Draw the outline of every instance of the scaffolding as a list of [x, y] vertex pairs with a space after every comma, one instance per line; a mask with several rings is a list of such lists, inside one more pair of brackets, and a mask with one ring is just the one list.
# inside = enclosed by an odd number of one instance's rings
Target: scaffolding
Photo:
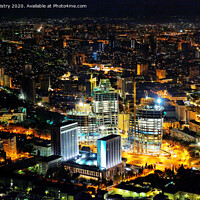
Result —
[[163, 120], [164, 116], [163, 112], [164, 108], [162, 106], [156, 105], [151, 106], [147, 105], [141, 105], [137, 107], [135, 118], [134, 115], [130, 118], [129, 140], [133, 145], [134, 147], [134, 152], [139, 154], [158, 155], [160, 154], [162, 140], [163, 130]]
[[114, 88], [112, 88], [109, 80], [107, 79], [104, 79], [100, 80], [99, 86], [94, 88], [93, 95], [93, 112], [96, 117], [98, 126], [98, 131], [101, 137], [102, 136], [113, 134], [118, 134], [118, 113], [119, 109], [118, 106], [118, 95]]
[[85, 142], [89, 144], [91, 144], [96, 141], [99, 137], [98, 128], [97, 130], [98, 124], [97, 126], [96, 116], [92, 113], [91, 108], [89, 104], [79, 103], [81, 104], [76, 104], [76, 108], [67, 112], [67, 119], [70, 120], [77, 122], [78, 122], [78, 133], [79, 141], [81, 142]]

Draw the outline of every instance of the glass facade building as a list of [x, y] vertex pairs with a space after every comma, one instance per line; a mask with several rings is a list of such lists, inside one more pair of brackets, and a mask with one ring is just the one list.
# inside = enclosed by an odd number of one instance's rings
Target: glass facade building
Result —
[[142, 105], [137, 108], [136, 115], [136, 123], [135, 128], [136, 126], [136, 131], [134, 130], [134, 126], [133, 117], [132, 120], [132, 126], [130, 131], [131, 135], [129, 139], [131, 139], [132, 143], [133, 143], [135, 152], [141, 154], [157, 155], [160, 154], [163, 132], [163, 125], [164, 111], [163, 113], [164, 108], [162, 106], [156, 105], [152, 106], [146, 105]]
[[59, 124], [52, 127], [51, 135], [52, 147], [52, 155], [58, 155], [63, 157], [63, 160], [68, 160], [75, 157], [79, 154], [78, 133], [78, 123], [76, 122], [64, 122], [66, 123]]
[[107, 136], [97, 140], [97, 164], [100, 169], [108, 169], [113, 167], [121, 163], [122, 163], [121, 152], [121, 136], [119, 135], [111, 135]]

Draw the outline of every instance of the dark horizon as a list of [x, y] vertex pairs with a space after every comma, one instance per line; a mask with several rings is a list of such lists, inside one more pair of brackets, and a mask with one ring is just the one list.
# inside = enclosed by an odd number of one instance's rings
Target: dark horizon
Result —
[[[135, 17], [143, 17], [141, 16], [150, 17], [158, 17], [181, 16], [185, 16], [183, 17], [192, 16], [198, 16], [200, 8], [200, 2], [197, 0], [143, 0], [127, 0], [123, 1], [119, 0], [112, 1], [100, 0], [93, 1], [79, 0], [72, 0], [68, 1], [64, 0], [59, 1], [57, 0], [28, 0], [23, 4], [86, 4], [88, 8], [80, 9], [8, 9], [0, 9], [0, 17], [19, 18], [25, 17], [30, 18], [36, 17], [45, 18], [51, 18], [74, 17]], [[23, 1], [17, 0], [10, 0], [8, 1], [2, 0], [0, 4], [24, 3]]]

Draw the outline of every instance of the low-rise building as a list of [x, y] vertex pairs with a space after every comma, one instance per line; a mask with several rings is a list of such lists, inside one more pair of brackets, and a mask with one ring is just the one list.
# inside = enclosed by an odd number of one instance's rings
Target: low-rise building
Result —
[[0, 112], [0, 122], [9, 123], [14, 123], [12, 124], [19, 123], [20, 123], [24, 121], [26, 117], [26, 109], [22, 107], [17, 107], [19, 108], [14, 110], [6, 109], [1, 109]]
[[53, 155], [51, 156], [42, 158], [39, 162], [38, 160], [39, 168], [39, 174], [42, 175], [46, 175], [48, 171], [48, 170], [58, 167], [58, 168], [61, 167], [61, 162], [62, 158], [61, 156]]
[[189, 123], [189, 127], [190, 131], [192, 131], [198, 134], [199, 136], [200, 134], [200, 122], [194, 121], [196, 120], [191, 120]]
[[122, 183], [120, 184], [114, 188], [113, 189], [110, 193], [114, 194], [118, 194], [123, 196], [121, 197], [130, 197], [137, 198], [135, 197], [140, 198], [148, 197], [152, 195], [153, 195], [153, 191], [150, 188], [146, 187], [139, 187], [137, 186], [124, 183]]
[[173, 128], [175, 129], [171, 129], [170, 132], [171, 136], [175, 138], [189, 142], [198, 142], [200, 138], [199, 136], [198, 138], [198, 135], [190, 133], [187, 133], [182, 130], [177, 129]]
[[47, 142], [42, 142], [40, 143], [38, 142], [33, 144], [35, 145], [33, 146], [36, 151], [36, 155], [37, 155], [45, 157], [51, 156], [51, 144]]

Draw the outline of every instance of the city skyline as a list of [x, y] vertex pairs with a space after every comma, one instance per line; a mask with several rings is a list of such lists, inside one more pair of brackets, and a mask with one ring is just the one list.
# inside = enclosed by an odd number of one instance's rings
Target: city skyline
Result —
[[49, 0], [7, 1], [3, 0], [0, 4], [0, 184], [0, 199], [25, 199], [94, 200], [180, 200], [200, 200], [200, 62], [200, 18], [199, 14], [200, 2], [193, 0], [131, 0], [99, 1], [73, 0], [65, 1]]
[[177, 16], [189, 17], [192, 16], [199, 16], [198, 11], [200, 7], [200, 2], [193, 0], [158, 0], [145, 0], [141, 1], [135, 0], [120, 1], [122, 0], [108, 1], [104, 0], [90, 1], [81, 0], [59, 1], [52, 0], [48, 1], [43, 0], [22, 2], [17, 0], [13, 1], [3, 1], [1, 2], [2, 8], [4, 4], [5, 5], [22, 4], [23, 2], [25, 6], [28, 4], [33, 5], [37, 4], [44, 5], [52, 4], [64, 5], [69, 4], [82, 5], [86, 5], [86, 7], [82, 9], [54, 9], [53, 7], [50, 9], [35, 9], [27, 8], [19, 9], [15, 8], [11, 9], [1, 9], [0, 17], [17, 18], [21, 18], [25, 17], [30, 18], [34, 17], [49, 18], [76, 17], [111, 17], [109, 18], [116, 17], [154, 17], [158, 16], [166, 18], [166, 17]]

